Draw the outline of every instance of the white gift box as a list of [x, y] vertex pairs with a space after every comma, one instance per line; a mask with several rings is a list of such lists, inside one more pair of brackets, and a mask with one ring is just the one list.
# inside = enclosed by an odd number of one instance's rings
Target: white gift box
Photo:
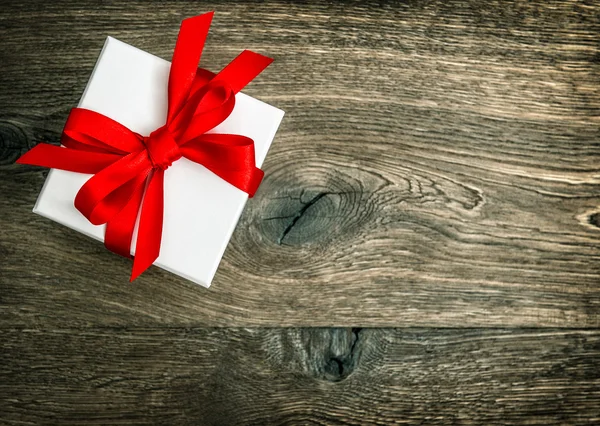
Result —
[[[164, 188], [164, 220], [160, 255], [154, 264], [203, 286], [209, 287], [247, 200], [248, 195], [215, 175], [201, 165], [181, 158], [165, 171]], [[167, 89], [170, 63], [113, 38], [108, 37], [78, 107], [93, 110], [117, 121], [141, 135], [147, 135], [165, 124], [167, 109]], [[105, 225], [94, 226], [74, 206], [74, 200], [78, 191], [91, 175], [52, 169], [49, 173], [33, 211], [100, 241], [104, 240]], [[209, 133], [226, 133], [243, 135], [254, 139], [257, 168], [261, 166], [284, 114], [282, 110], [238, 92], [234, 110], [228, 118]], [[137, 223], [133, 240], [132, 254], [135, 254]]]

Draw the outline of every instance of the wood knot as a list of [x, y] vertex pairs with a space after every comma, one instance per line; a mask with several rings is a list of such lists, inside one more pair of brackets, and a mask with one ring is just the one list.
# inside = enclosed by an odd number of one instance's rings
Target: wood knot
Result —
[[356, 245], [356, 241], [369, 234], [375, 225], [378, 209], [376, 191], [381, 186], [379, 181], [370, 178], [368, 173], [358, 173], [355, 169], [339, 166], [333, 171], [331, 166], [315, 165], [298, 168], [283, 160], [276, 168], [267, 171], [258, 196], [249, 201], [232, 240], [229, 250], [230, 256], [225, 260], [248, 273], [267, 274], [272, 277], [284, 276], [289, 279], [292, 274], [297, 274], [306, 280], [321, 273], [340, 257], [340, 252]]
[[29, 147], [29, 139], [24, 131], [15, 124], [8, 121], [0, 120], [0, 165], [6, 165], [13, 164]]
[[596, 209], [585, 211], [575, 217], [581, 225], [586, 228], [594, 232], [600, 231], [600, 211]]
[[285, 196], [274, 196], [265, 207], [261, 223], [262, 233], [269, 236], [278, 246], [297, 246], [314, 243], [321, 245], [334, 241], [339, 242], [339, 238], [347, 238], [360, 228], [361, 224], [371, 210], [364, 205], [366, 201], [363, 192], [359, 189], [350, 187], [340, 191], [332, 190], [304, 189]]
[[369, 347], [369, 333], [364, 334], [362, 328], [310, 328], [308, 329], [283, 329], [272, 336], [266, 344], [269, 361], [280, 368], [320, 380], [334, 382], [342, 382], [352, 375], [361, 364], [364, 350]]
[[[294, 243], [302, 243], [302, 240], [310, 240], [313, 235], [320, 235], [322, 231], [327, 231], [326, 221], [327, 217], [333, 217], [335, 210], [335, 204], [331, 197], [342, 195], [330, 192], [316, 192], [307, 198], [299, 197], [299, 203], [293, 211], [295, 210], [294, 214], [264, 218], [268, 221], [277, 220], [283, 220], [286, 227], [282, 227], [276, 242], [280, 245], [284, 244], [286, 238]], [[310, 226], [305, 226], [307, 221], [311, 222]], [[288, 236], [292, 233], [291, 237]]]
[[340, 190], [320, 189], [315, 188], [297, 190], [286, 196], [274, 196], [266, 206], [261, 221], [262, 233], [267, 235], [278, 245], [296, 246], [311, 243], [323, 242], [328, 240], [332, 241], [342, 235], [347, 237], [352, 234], [352, 229], [357, 228], [364, 219], [363, 215], [371, 210], [365, 207], [365, 198], [360, 188], [348, 187]]
[[325, 365], [324, 373], [323, 377], [324, 379], [336, 382], [344, 380], [353, 372], [357, 365], [359, 357], [359, 347], [358, 345], [361, 334], [362, 328], [352, 328], [348, 334], [347, 328], [345, 334], [349, 337], [345, 339], [346, 343], [344, 350], [332, 355], [329, 360]]
[[588, 218], [588, 222], [589, 224], [598, 228], [600, 228], [600, 212], [597, 212], [590, 214]]

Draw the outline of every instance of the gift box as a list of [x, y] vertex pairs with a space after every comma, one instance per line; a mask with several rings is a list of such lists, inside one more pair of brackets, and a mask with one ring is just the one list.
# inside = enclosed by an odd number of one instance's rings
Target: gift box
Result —
[[[162, 235], [159, 235], [160, 253], [153, 264], [205, 287], [209, 287], [249, 195], [206, 167], [183, 156], [164, 170], [164, 203]], [[171, 63], [113, 38], [108, 37], [79, 104], [79, 108], [99, 113], [119, 123], [137, 134], [146, 136], [165, 125], [168, 113], [169, 81]], [[100, 241], [105, 241], [106, 224], [95, 225], [76, 208], [74, 202], [79, 192], [92, 175], [52, 168], [49, 173], [34, 208], [34, 212]], [[281, 110], [237, 91], [233, 109], [226, 119], [205, 134], [243, 135], [254, 140], [255, 167], [260, 168], [284, 114]], [[135, 256], [140, 217], [138, 211], [129, 252]]]

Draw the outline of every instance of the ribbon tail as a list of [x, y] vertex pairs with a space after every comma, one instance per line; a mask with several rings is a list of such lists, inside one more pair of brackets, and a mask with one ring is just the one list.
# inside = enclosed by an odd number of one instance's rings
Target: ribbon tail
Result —
[[164, 204], [163, 192], [164, 182], [164, 171], [159, 169], [155, 169], [150, 176], [142, 204], [138, 233], [136, 244], [136, 249], [130, 281], [134, 280], [143, 272], [152, 265], [159, 255], [162, 236]]
[[167, 123], [171, 122], [183, 106], [188, 97], [190, 88], [193, 83], [206, 38], [207, 37], [214, 12], [210, 12], [201, 15], [186, 19], [182, 22], [174, 51], [170, 72], [168, 86], [168, 97], [169, 101], [167, 117]]
[[105, 234], [105, 247], [114, 253], [127, 258], [131, 258], [131, 246], [135, 225], [142, 202], [144, 191], [144, 187], [143, 183], [147, 179], [144, 179], [141, 184], [135, 189], [130, 199], [126, 205], [114, 218], [107, 222]]
[[228, 84], [235, 93], [239, 92], [268, 66], [273, 62], [273, 59], [249, 50], [244, 50], [211, 80], [214, 82], [224, 82]]
[[20, 157], [16, 162], [19, 164], [25, 164], [45, 167], [81, 173], [94, 174], [114, 163], [120, 159], [120, 155], [95, 152], [83, 151], [76, 149], [66, 148], [44, 143], [37, 145]]

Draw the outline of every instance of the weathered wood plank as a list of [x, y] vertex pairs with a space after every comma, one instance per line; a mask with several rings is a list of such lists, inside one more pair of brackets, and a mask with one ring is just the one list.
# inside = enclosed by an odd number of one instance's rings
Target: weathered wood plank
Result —
[[[600, 130], [599, 5], [594, 2], [533, 1], [529, 2], [334, 2], [297, 5], [280, 3], [112, 2], [108, 5], [82, 2], [4, 2], [0, 15], [0, 274], [2, 312], [16, 325], [48, 324], [53, 326], [157, 324], [213, 325], [542, 326], [595, 327], [600, 324]], [[180, 18], [216, 8], [217, 12], [202, 61], [209, 68], [218, 69], [244, 47], [271, 54], [277, 62], [246, 91], [288, 111], [265, 165], [266, 179], [256, 198], [249, 203], [210, 292], [154, 268], [133, 285], [126, 284], [130, 264], [104, 251], [98, 244], [30, 213], [46, 172], [11, 164], [19, 153], [41, 140], [56, 142], [69, 109], [77, 104], [104, 39], [109, 34], [163, 57], [170, 57]]]
[[600, 336], [597, 331], [523, 330], [413, 330], [288, 329], [85, 329], [55, 330], [0, 330], [4, 349], [0, 354], [0, 421], [4, 424], [151, 424], [236, 425], [307, 424], [330, 425], [404, 424], [569, 425], [597, 424], [600, 420]]

